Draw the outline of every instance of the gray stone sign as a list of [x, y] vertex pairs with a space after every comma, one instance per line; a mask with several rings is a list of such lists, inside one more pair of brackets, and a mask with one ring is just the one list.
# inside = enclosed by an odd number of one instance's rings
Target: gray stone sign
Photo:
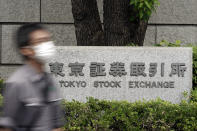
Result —
[[73, 99], [85, 102], [87, 97], [91, 96], [95, 98], [109, 100], [125, 100], [132, 102], [139, 100], [149, 100], [159, 98], [175, 103], [179, 103], [184, 98], [183, 93], [186, 92], [190, 93], [192, 86], [192, 48], [167, 48], [163, 47], [159, 48], [143, 47], [94, 47], [61, 47], [57, 47], [57, 55], [49, 61], [46, 65], [47, 70], [52, 74], [64, 98], [70, 101]]

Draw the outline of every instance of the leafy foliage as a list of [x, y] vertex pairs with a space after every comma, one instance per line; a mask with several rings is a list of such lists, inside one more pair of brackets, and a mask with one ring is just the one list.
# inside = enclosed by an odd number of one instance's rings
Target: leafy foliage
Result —
[[197, 47], [195, 47], [197, 46], [193, 47], [193, 89], [197, 89]]
[[152, 12], [156, 10], [156, 8], [159, 4], [158, 0], [130, 0], [130, 4], [133, 8], [134, 12], [131, 16], [130, 20], [133, 21], [137, 20], [141, 20], [148, 21], [152, 13]]
[[173, 104], [159, 99], [152, 101], [139, 101], [134, 103], [130, 103], [125, 101], [115, 101], [109, 102], [111, 101], [101, 100], [95, 99], [90, 97], [86, 103], [81, 103], [76, 101], [68, 102], [63, 103], [65, 111], [65, 117], [67, 121], [64, 127], [64, 130], [69, 131], [73, 130], [78, 131], [83, 130], [92, 131], [108, 131], [125, 130], [123, 131], [138, 130], [197, 130], [197, 102], [186, 103], [188, 102], [183, 102], [180, 104]]
[[169, 42], [165, 40], [162, 40], [159, 44], [155, 44], [154, 46], [165, 47], [180, 47], [181, 45], [181, 41], [180, 40], [176, 40], [176, 42], [174, 43]]
[[[160, 99], [149, 101], [139, 101], [131, 103], [124, 101], [112, 101], [100, 100], [89, 97], [86, 103], [82, 103], [74, 100], [71, 102], [66, 101], [62, 102], [62, 106], [64, 110], [64, 116], [66, 120], [63, 130], [68, 131], [79, 131], [83, 130], [88, 131], [115, 131], [119, 130], [128, 131], [133, 130], [137, 131], [146, 130], [151, 130], [155, 131], [159, 130], [163, 131], [169, 130], [173, 131], [177, 130], [186, 131], [190, 130], [192, 131], [197, 130], [197, 102], [193, 101], [189, 102], [190, 103], [184, 101], [179, 104], [173, 104], [169, 102]], [[0, 94], [0, 103], [2, 108], [2, 97]], [[197, 100], [196, 94], [194, 99]]]
[[196, 102], [197, 102], [197, 89], [196, 89], [192, 91], [191, 94], [190, 99], [191, 97], [191, 101]]
[[125, 46], [134, 46], [132, 47], [137, 46], [138, 46], [138, 45], [134, 43], [130, 43]]

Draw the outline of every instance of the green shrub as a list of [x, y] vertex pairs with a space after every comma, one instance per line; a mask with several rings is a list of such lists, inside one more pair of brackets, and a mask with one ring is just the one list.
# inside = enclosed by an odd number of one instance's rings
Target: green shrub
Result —
[[180, 40], [176, 40], [176, 42], [174, 43], [169, 42], [165, 40], [162, 40], [159, 44], [155, 44], [154, 46], [165, 47], [180, 47], [181, 45], [181, 41]]
[[136, 46], [137, 48], [138, 45], [134, 43], [130, 43], [125, 46], [130, 46], [135, 47]]
[[192, 89], [190, 97], [191, 101], [196, 102], [197, 102], [197, 89], [193, 90]]
[[131, 13], [131, 21], [135, 21], [135, 20], [139, 21], [141, 20], [148, 21], [152, 13], [152, 12], [156, 10], [156, 8], [159, 4], [158, 0], [130, 0], [130, 4], [133, 8], [134, 10], [132, 15]]
[[193, 46], [193, 89], [197, 89], [197, 46]]
[[[184, 131], [192, 131], [197, 130], [197, 102], [184, 102], [184, 101], [180, 104], [173, 104], [169, 102], [164, 101], [160, 99], [149, 101], [139, 101], [131, 103], [124, 101], [112, 101], [100, 100], [89, 97], [86, 103], [75, 101], [69, 102], [65, 100], [62, 104], [65, 113], [64, 116], [67, 119], [63, 128], [66, 131], [115, 131], [139, 131], [143, 130], [158, 131], [164, 131], [169, 130], [173, 131], [177, 130]], [[2, 105], [2, 96], [0, 96], [0, 100]]]
[[81, 103], [76, 101], [68, 102], [63, 103], [65, 111], [65, 117], [67, 121], [64, 127], [64, 130], [72, 130], [103, 131], [108, 131], [112, 130], [114, 131], [121, 130], [125, 131], [150, 130], [165, 130], [163, 131], [170, 130], [186, 130], [184, 131], [193, 130], [197, 130], [197, 103], [193, 102], [189, 103], [183, 102], [180, 104], [173, 104], [159, 99], [152, 101], [139, 101], [134, 103], [130, 103], [125, 101], [112, 101], [112, 102], [104, 100], [100, 100], [92, 98], [89, 98], [86, 103]]

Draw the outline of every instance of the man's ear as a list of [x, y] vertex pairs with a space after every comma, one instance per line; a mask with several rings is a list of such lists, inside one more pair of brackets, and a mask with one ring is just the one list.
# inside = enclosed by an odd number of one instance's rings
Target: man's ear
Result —
[[35, 53], [34, 53], [33, 49], [29, 48], [21, 48], [20, 51], [21, 54], [25, 56], [34, 56]]

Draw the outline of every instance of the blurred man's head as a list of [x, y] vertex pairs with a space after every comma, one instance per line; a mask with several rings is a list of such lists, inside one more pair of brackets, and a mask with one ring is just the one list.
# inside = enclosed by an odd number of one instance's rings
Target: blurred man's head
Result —
[[53, 41], [51, 41], [51, 36], [50, 34], [45, 28], [38, 24], [26, 24], [28, 25], [24, 25], [19, 28], [16, 35], [17, 45], [19, 49], [21, 54], [23, 55], [26, 60], [34, 60], [38, 62], [43, 63], [48, 59], [55, 53], [55, 49]]

